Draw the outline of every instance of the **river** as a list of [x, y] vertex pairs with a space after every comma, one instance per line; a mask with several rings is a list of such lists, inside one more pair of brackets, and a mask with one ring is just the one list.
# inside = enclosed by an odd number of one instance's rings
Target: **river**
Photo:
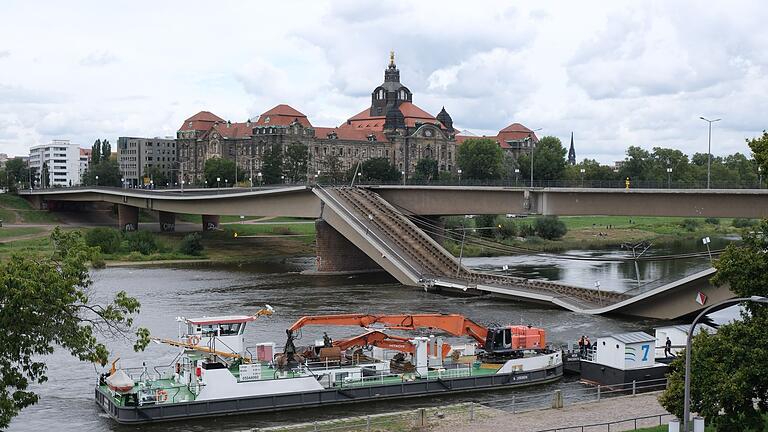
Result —
[[[437, 295], [394, 283], [384, 274], [345, 276], [317, 276], [299, 274], [313, 265], [313, 258], [299, 258], [277, 263], [230, 265], [187, 265], [168, 268], [119, 267], [93, 271], [92, 300], [103, 303], [121, 289], [138, 298], [142, 304], [141, 314], [137, 318], [137, 325], [148, 327], [155, 336], [176, 338], [178, 329], [174, 317], [253, 313], [267, 303], [276, 309], [274, 316], [251, 323], [246, 332], [247, 345], [270, 340], [282, 345], [287, 327], [301, 315], [360, 312], [365, 313], [396, 313], [439, 312], [462, 314], [482, 323], [529, 323], [546, 328], [550, 341], [572, 343], [582, 334], [596, 336], [625, 331], [648, 330], [661, 323], [652, 320], [581, 315], [544, 306], [480, 297], [467, 298]], [[292, 411], [277, 414], [238, 416], [139, 426], [120, 426], [107, 417], [93, 402], [93, 388], [97, 375], [94, 365], [80, 362], [59, 350], [47, 358], [49, 382], [34, 388], [40, 394], [40, 403], [23, 411], [12, 423], [9, 431], [55, 430], [60, 431], [161, 431], [232, 431], [268, 425], [309, 421], [467, 400], [483, 401], [498, 397], [498, 392], [453, 396], [436, 400], [426, 399], [350, 405], [345, 407]], [[467, 258], [464, 262], [471, 267], [495, 271], [508, 264], [508, 272], [529, 277], [545, 277], [590, 288], [599, 279], [603, 289], [625, 291], [636, 286], [634, 265], [610, 262], [564, 260], [556, 258], [518, 256], [498, 258]], [[124, 366], [139, 366], [144, 359], [151, 365], [169, 364], [177, 352], [174, 348], [152, 343], [144, 353], [133, 353], [130, 340], [107, 340], [107, 345]], [[676, 279], [693, 269], [706, 267], [708, 260], [699, 258], [695, 260], [642, 263], [640, 284]], [[307, 327], [297, 345], [306, 345], [322, 335], [322, 329]], [[334, 338], [353, 335], [357, 329], [331, 328], [327, 332]], [[525, 391], [540, 393], [564, 384], [558, 383]], [[592, 255], [596, 252], [569, 251], [568, 254]]]

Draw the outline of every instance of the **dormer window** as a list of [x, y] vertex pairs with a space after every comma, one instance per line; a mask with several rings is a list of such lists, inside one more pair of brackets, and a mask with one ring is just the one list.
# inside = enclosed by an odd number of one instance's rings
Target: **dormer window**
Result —
[[406, 94], [405, 90], [401, 89], [400, 92], [400, 99], [402, 100], [406, 100]]
[[270, 117], [266, 116], [268, 117], [265, 117], [264, 122], [265, 124], [269, 124], [270, 120]]
[[385, 93], [383, 89], [379, 89], [377, 94], [377, 98], [380, 100], [384, 100], [385, 98]]
[[376, 140], [376, 136], [373, 134], [368, 134], [367, 137], [368, 141], [373, 142], [377, 141]]

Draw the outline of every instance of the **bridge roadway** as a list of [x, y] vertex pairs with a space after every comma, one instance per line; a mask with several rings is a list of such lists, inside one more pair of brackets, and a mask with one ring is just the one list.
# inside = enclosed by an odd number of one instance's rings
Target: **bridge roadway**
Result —
[[[137, 208], [160, 211], [161, 216], [178, 213], [202, 214], [207, 215], [238, 215], [289, 216], [322, 219], [372, 261], [404, 284], [434, 290], [459, 290], [469, 293], [486, 294], [532, 302], [548, 303], [576, 312], [590, 314], [614, 313], [668, 319], [690, 314], [704, 307], [695, 301], [697, 293], [704, 293], [712, 302], [733, 296], [728, 287], [713, 287], [707, 282], [714, 269], [698, 273], [671, 284], [644, 292], [624, 294], [570, 286], [555, 282], [478, 273], [462, 267], [454, 257], [407, 218], [409, 214], [423, 215], [528, 213], [568, 215], [573, 214], [704, 216], [765, 217], [767, 190], [720, 190], [700, 191], [588, 189], [532, 189], [488, 187], [372, 186], [361, 188], [332, 188], [293, 186], [289, 187], [246, 189], [163, 191], [105, 188], [80, 188], [25, 191], [20, 193], [42, 208], [60, 201], [103, 202], [117, 204], [120, 212], [132, 211], [137, 224]], [[318, 245], [318, 263], [323, 259]], [[705, 204], [696, 204], [698, 198]], [[717, 202], [731, 203], [724, 206]]]

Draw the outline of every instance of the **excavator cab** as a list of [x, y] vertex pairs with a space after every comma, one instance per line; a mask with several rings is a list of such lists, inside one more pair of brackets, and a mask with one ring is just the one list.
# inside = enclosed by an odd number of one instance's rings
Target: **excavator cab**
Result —
[[545, 333], [543, 329], [535, 328], [531, 326], [511, 326], [488, 328], [484, 349], [489, 356], [496, 357], [510, 357], [514, 358], [523, 356], [523, 350], [530, 349], [536, 350], [545, 348]]

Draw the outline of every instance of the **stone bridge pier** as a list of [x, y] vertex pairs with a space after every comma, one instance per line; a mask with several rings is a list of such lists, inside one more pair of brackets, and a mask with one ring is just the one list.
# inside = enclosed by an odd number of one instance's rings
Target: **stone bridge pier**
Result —
[[356, 246], [343, 236], [325, 221], [321, 219], [317, 219], [315, 223], [316, 235], [316, 270], [320, 273], [351, 273], [373, 271], [378, 271], [382, 268]]
[[160, 228], [161, 232], [175, 232], [175, 221], [176, 217], [175, 213], [162, 211], [159, 211], [159, 220]]
[[202, 215], [202, 225], [203, 231], [214, 231], [219, 228], [220, 220], [220, 215]]
[[118, 204], [118, 224], [120, 229], [127, 232], [134, 231], [138, 230], [139, 212], [139, 208], [122, 204]]

